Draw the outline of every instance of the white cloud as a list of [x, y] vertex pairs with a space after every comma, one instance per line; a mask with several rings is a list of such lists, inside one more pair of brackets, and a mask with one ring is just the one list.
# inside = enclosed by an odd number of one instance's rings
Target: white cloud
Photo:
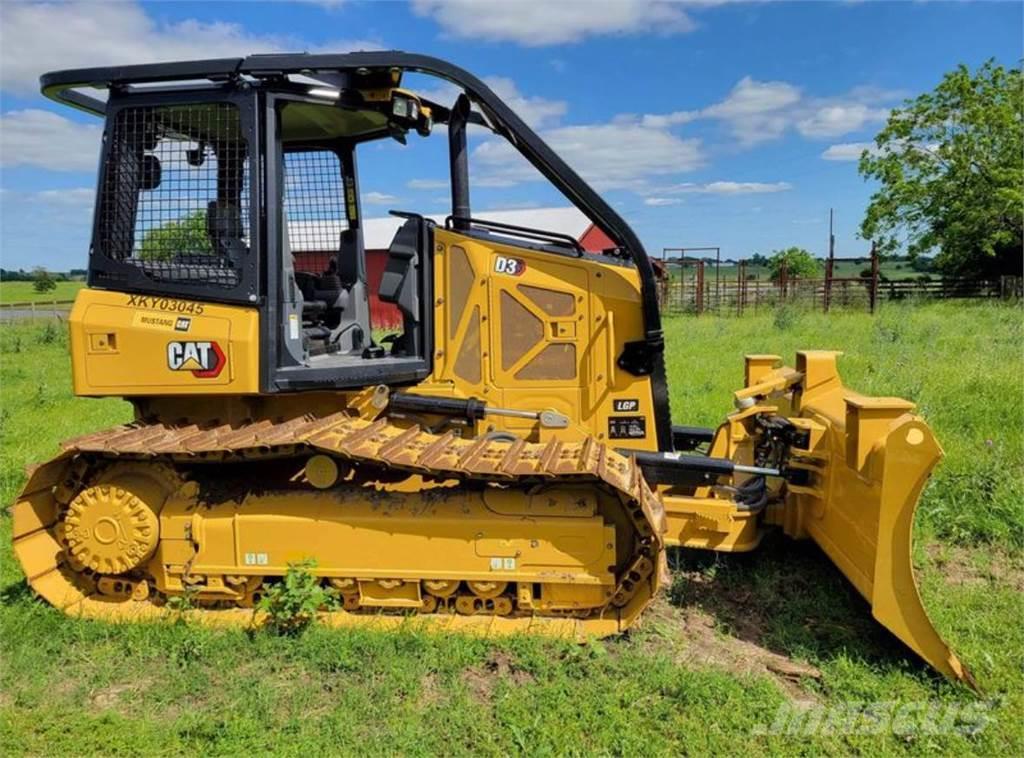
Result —
[[746, 75], [735, 85], [724, 99], [702, 109], [677, 111], [665, 114], [648, 114], [638, 118], [629, 116], [619, 117], [653, 127], [664, 128], [701, 119], [719, 120], [725, 124], [741, 146], [747, 147], [779, 138], [791, 130], [810, 138], [834, 137], [860, 130], [871, 124], [884, 121], [889, 111], [884, 104], [900, 97], [902, 93], [865, 86], [855, 87], [844, 95], [828, 98], [808, 97], [794, 84], [782, 81], [760, 81]]
[[97, 124], [82, 124], [46, 110], [36, 109], [5, 112], [0, 118], [0, 167], [29, 166], [59, 171], [95, 171], [97, 167], [101, 136], [101, 127]]
[[696, 27], [682, 7], [683, 3], [663, 0], [538, 0], [412, 0], [415, 14], [434, 19], [448, 35], [478, 41], [508, 41], [531, 47], [579, 42], [587, 37], [605, 35], [621, 35], [647, 32], [665, 35], [689, 32]]
[[726, 195], [743, 194], [758, 194], [782, 192], [790, 190], [793, 186], [786, 182], [761, 183], [757, 182], [715, 181], [702, 186], [698, 191], [710, 194], [722, 194]]
[[872, 142], [864, 142], [842, 143], [832, 145], [821, 154], [821, 159], [833, 161], [858, 161], [865, 150], [872, 157], [896, 153], [905, 150], [910, 150], [920, 155], [930, 155], [937, 158], [942, 146], [938, 143], [920, 145], [900, 140], [896, 140], [880, 148]]
[[418, 190], [429, 190], [444, 189], [449, 187], [449, 182], [444, 180], [424, 179], [412, 179], [405, 184], [409, 189]]
[[[700, 167], [704, 161], [700, 141], [696, 139], [683, 139], [665, 130], [646, 127], [637, 123], [614, 122], [606, 124], [565, 126], [541, 131], [541, 137], [596, 189], [643, 189], [653, 177], [687, 172]], [[474, 182], [486, 186], [510, 186], [519, 182], [542, 179], [540, 174], [519, 155], [511, 145], [502, 141], [488, 140], [473, 150], [471, 168], [480, 167], [479, 179]]]
[[542, 97], [529, 97], [521, 94], [513, 80], [505, 77], [486, 77], [484, 81], [519, 117], [531, 127], [536, 128], [556, 123], [564, 116], [568, 109], [567, 103], [562, 100], [549, 100]]
[[676, 205], [680, 204], [682, 200], [678, 198], [652, 197], [648, 197], [643, 200], [644, 205], [658, 207]]
[[639, 121], [642, 126], [654, 128], [664, 128], [688, 123], [697, 119], [701, 115], [696, 111], [676, 111], [666, 114], [646, 114], [641, 117]]
[[791, 84], [779, 81], [760, 82], [748, 76], [739, 81], [724, 100], [701, 111], [702, 116], [726, 121], [742, 145], [751, 145], [781, 136], [790, 122], [786, 115], [786, 109], [796, 105], [801, 99], [800, 89]]
[[746, 76], [737, 83], [724, 100], [707, 108], [702, 112], [704, 116], [731, 120], [758, 115], [779, 110], [798, 102], [801, 98], [800, 89], [789, 83], [778, 81], [761, 82]]
[[815, 108], [805, 117], [797, 121], [796, 128], [802, 135], [814, 138], [839, 136], [861, 129], [867, 124], [884, 121], [888, 114], [888, 109], [871, 107], [863, 103], [836, 103]]
[[[768, 183], [756, 182], [714, 181], [707, 183], [683, 183], [660, 188], [655, 191], [659, 194], [668, 194], [672, 195], [693, 193], [723, 195], [756, 194], [776, 193], [791, 190], [793, 186], [787, 182], [774, 182]], [[663, 203], [647, 203], [651, 204], [665, 204]]]
[[[569, 108], [567, 102], [562, 100], [551, 100], [538, 96], [527, 96], [522, 94], [513, 80], [502, 76], [487, 76], [482, 79], [522, 120], [534, 129], [556, 124]], [[432, 81], [437, 85], [431, 88], [418, 88], [414, 90], [423, 98], [449, 107], [462, 92], [461, 88], [449, 83], [442, 83], [436, 79]]]
[[851, 143], [840, 143], [829, 146], [821, 155], [824, 160], [835, 161], [858, 161], [865, 150], [869, 150], [873, 148], [873, 144], [868, 142], [855, 142]]
[[95, 200], [95, 191], [92, 187], [83, 188], [59, 189], [44, 190], [32, 194], [32, 198], [38, 201], [49, 205], [67, 208], [92, 208]]
[[95, 189], [91, 187], [76, 187], [74, 188], [52, 189], [37, 191], [22, 191], [5, 188], [0, 189], [0, 195], [8, 202], [18, 204], [19, 209], [28, 208], [39, 208], [40, 204], [47, 206], [54, 210], [63, 209], [69, 210], [92, 209], [96, 194]]
[[491, 211], [519, 210], [540, 208], [540, 204], [535, 201], [520, 201], [518, 202], [503, 202], [489, 206], [484, 210]]
[[[0, 88], [23, 95], [38, 92], [38, 76], [50, 70], [152, 62], [227, 57], [302, 48], [303, 42], [285, 35], [254, 35], [238, 24], [218, 21], [205, 22], [191, 19], [173, 23], [152, 18], [135, 2], [97, 3], [5, 3], [0, 3], [0, 24], [3, 28], [3, 44], [0, 53]], [[310, 52], [342, 52], [380, 47], [379, 43], [366, 40], [337, 40], [314, 48]]]
[[389, 204], [397, 201], [399, 198], [390, 194], [373, 191], [362, 193], [362, 201], [368, 204], [380, 205]]

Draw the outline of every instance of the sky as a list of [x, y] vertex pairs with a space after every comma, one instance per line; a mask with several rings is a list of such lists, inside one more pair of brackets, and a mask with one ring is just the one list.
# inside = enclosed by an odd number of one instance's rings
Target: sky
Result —
[[[737, 259], [797, 244], [823, 256], [827, 248], [829, 207], [835, 209], [838, 256], [862, 255], [870, 245], [856, 233], [874, 186], [858, 176], [857, 158], [902, 100], [931, 89], [958, 63], [974, 68], [991, 56], [1009, 67], [1021, 62], [1023, 16], [1020, 2], [744, 2], [725, 0], [505, 0], [416, 0], [401, 2], [183, 2], [35, 3], [0, 1], [0, 262], [4, 268], [81, 268], [86, 264], [100, 135], [100, 120], [55, 104], [38, 94], [38, 75], [54, 69], [247, 55], [254, 52], [345, 52], [364, 49], [398, 49], [443, 57], [479, 75], [618, 210], [654, 256], [665, 247], [720, 246], [723, 259]], [[364, 216], [383, 216], [390, 208], [440, 214], [448, 205], [444, 134], [424, 140], [411, 134], [408, 147], [391, 141], [361, 148], [359, 159]], [[470, 134], [472, 201], [475, 216], [489, 210], [560, 205], [566, 202], [498, 137], [479, 130]], [[419, 76], [408, 83], [435, 97], [453, 99], [452, 90]]]

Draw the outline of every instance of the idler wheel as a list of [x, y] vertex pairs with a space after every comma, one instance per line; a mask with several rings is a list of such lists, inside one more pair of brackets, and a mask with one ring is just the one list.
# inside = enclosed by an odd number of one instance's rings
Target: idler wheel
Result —
[[70, 503], [62, 526], [69, 563], [76, 570], [90, 569], [97, 574], [106, 575], [124, 574], [140, 566], [152, 556], [159, 542], [159, 523], [158, 514], [166, 499], [177, 483], [172, 475], [162, 469], [147, 471], [139, 467], [118, 465], [105, 472], [98, 482], [84, 489]]

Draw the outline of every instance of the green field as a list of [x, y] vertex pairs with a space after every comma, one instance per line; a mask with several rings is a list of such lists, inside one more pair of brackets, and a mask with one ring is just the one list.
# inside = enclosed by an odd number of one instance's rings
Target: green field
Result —
[[[671, 555], [674, 581], [637, 630], [624, 638], [582, 645], [523, 638], [495, 641], [424, 634], [413, 628], [394, 634], [313, 628], [299, 638], [210, 630], [174, 623], [117, 626], [68, 618], [32, 599], [9, 549], [10, 518], [0, 517], [0, 750], [4, 755], [237, 754], [577, 754], [917, 754], [1020, 755], [1024, 749], [1024, 571], [1024, 433], [1022, 312], [1015, 306], [933, 304], [885, 306], [876, 317], [854, 312], [807, 313], [785, 310], [742, 318], [674, 318], [667, 323], [669, 373], [674, 421], [713, 425], [729, 408], [729, 394], [742, 380], [743, 352], [777, 352], [790, 359], [797, 347], [832, 347], [847, 351], [840, 365], [847, 383], [865, 392], [915, 398], [949, 454], [922, 498], [915, 555], [926, 604], [943, 634], [973, 669], [984, 696], [939, 679], [871, 620], [866, 605], [814, 546], [773, 539], [751, 556]], [[65, 334], [57, 327], [38, 324], [0, 325], [0, 492], [7, 503], [17, 494], [24, 464], [51, 456], [61, 438], [127, 420], [128, 406], [117, 400], [79, 400], [70, 396]], [[977, 708], [979, 731], [894, 728], [851, 734], [826, 726], [810, 735], [778, 735], [769, 730], [779, 707], [798, 701], [829, 707], [876, 702], [918, 715], [954, 707]]]
[[20, 281], [5, 281], [0, 284], [0, 304], [25, 303], [50, 303], [54, 301], [62, 301], [73, 300], [80, 289], [86, 284], [82, 281], [56, 281], [56, 289], [43, 293], [36, 293], [33, 287], [34, 282]]

